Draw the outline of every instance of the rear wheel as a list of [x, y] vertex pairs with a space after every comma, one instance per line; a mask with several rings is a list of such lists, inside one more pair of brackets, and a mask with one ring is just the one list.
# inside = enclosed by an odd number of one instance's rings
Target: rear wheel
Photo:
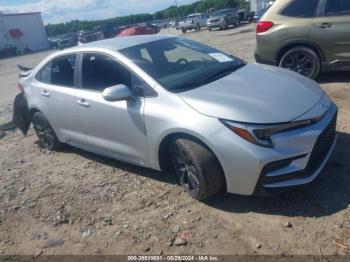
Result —
[[183, 186], [189, 195], [198, 200], [204, 200], [218, 193], [223, 190], [225, 182], [223, 172], [219, 162], [213, 154], [204, 146], [193, 140], [180, 138], [182, 139], [175, 139], [171, 144], [170, 150], [173, 167], [178, 178], [179, 184]]
[[32, 122], [36, 133], [38, 138], [39, 138], [39, 143], [41, 147], [46, 148], [53, 151], [59, 149], [63, 145], [59, 141], [56, 134], [45, 116], [40, 112], [36, 112], [33, 117], [33, 118]]
[[180, 31], [182, 31], [182, 33], [186, 33], [186, 29], [184, 28]]
[[292, 48], [286, 52], [284, 54], [281, 58], [279, 64], [280, 67], [286, 68], [299, 73], [307, 77], [312, 79], [316, 78], [319, 74], [321, 70], [321, 63], [319, 58], [315, 51], [308, 47], [302, 46]]

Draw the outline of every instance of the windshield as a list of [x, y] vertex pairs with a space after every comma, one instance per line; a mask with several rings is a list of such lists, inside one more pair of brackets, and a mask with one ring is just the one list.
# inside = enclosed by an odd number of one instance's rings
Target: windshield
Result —
[[232, 13], [232, 10], [220, 10], [215, 12], [214, 11], [213, 16], [222, 16], [227, 14]]
[[243, 61], [210, 47], [188, 39], [174, 37], [143, 44], [120, 50], [121, 53], [130, 59], [163, 86], [163, 87], [172, 92], [181, 92], [189, 90], [214, 81], [232, 72], [245, 65]]

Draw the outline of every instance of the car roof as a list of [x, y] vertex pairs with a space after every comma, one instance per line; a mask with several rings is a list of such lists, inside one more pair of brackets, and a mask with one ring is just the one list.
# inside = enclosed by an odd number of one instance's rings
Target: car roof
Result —
[[86, 48], [94, 48], [105, 49], [113, 51], [117, 51], [134, 46], [151, 42], [164, 39], [176, 37], [174, 36], [160, 34], [162, 35], [143, 35], [133, 36], [117, 37], [110, 39], [102, 40], [89, 43], [81, 45], [81, 46], [74, 47], [69, 49], [71, 51], [75, 50], [76, 51], [82, 51]]

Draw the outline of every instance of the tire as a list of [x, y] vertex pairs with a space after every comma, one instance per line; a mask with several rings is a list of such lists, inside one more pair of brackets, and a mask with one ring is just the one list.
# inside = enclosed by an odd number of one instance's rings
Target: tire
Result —
[[197, 23], [196, 28], [195, 30], [198, 31], [200, 31], [200, 27], [199, 23]]
[[207, 28], [209, 29], [207, 30], [212, 31], [212, 28], [210, 27]]
[[186, 29], [184, 28], [180, 31], [182, 31], [182, 33], [186, 33]]
[[183, 186], [188, 194], [192, 197], [198, 200], [204, 200], [213, 196], [219, 193], [224, 189], [225, 181], [223, 172], [220, 164], [215, 156], [203, 145], [191, 139], [178, 138], [171, 142], [170, 149], [170, 153], [173, 167], [176, 175], [177, 175], [179, 184]]
[[279, 67], [286, 68], [299, 73], [309, 78], [314, 79], [320, 74], [321, 70], [321, 62], [319, 57], [316, 52], [312, 49], [308, 47], [304, 46], [299, 46], [292, 48], [285, 52], [282, 56], [279, 62]]
[[39, 140], [39, 145], [43, 148], [45, 148], [51, 151], [53, 151], [57, 150], [61, 148], [63, 144], [58, 140], [57, 136], [49, 122], [45, 116], [40, 112], [36, 112], [33, 116], [32, 122], [37, 136]]

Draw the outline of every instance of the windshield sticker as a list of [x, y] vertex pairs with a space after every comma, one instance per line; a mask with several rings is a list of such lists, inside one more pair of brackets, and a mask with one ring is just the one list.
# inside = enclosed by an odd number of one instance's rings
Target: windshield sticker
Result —
[[228, 62], [233, 61], [233, 59], [226, 55], [222, 53], [209, 53], [208, 55], [210, 56], [219, 62], [223, 63], [224, 62]]

